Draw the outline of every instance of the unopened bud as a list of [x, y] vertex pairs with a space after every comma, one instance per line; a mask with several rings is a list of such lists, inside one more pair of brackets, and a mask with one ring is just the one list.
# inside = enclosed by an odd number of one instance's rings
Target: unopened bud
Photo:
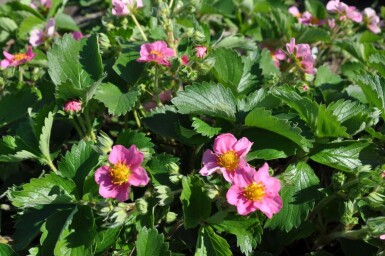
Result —
[[148, 211], [148, 204], [146, 200], [142, 198], [135, 200], [135, 204], [136, 208], [141, 215], [145, 215]]
[[175, 221], [177, 217], [177, 214], [173, 212], [168, 212], [166, 215], [166, 223], [171, 223]]

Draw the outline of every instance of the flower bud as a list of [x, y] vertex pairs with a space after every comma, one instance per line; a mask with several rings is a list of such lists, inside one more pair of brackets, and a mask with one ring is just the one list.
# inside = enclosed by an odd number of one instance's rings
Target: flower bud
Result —
[[206, 38], [204, 34], [204, 33], [201, 32], [196, 30], [194, 33], [193, 37], [196, 41], [201, 42], [205, 41], [206, 39]]
[[159, 205], [163, 206], [171, 204], [174, 198], [174, 196], [171, 190], [168, 186], [160, 185], [161, 186], [156, 186], [155, 188], [157, 195], [158, 200], [159, 198]]
[[179, 170], [180, 170], [178, 165], [176, 163], [172, 162], [167, 164], [166, 163], [166, 167], [168, 170], [170, 175], [172, 175], [179, 174]]
[[82, 107], [82, 102], [79, 100], [70, 100], [65, 103], [63, 107], [64, 111], [69, 113], [73, 113], [81, 111]]
[[148, 204], [145, 199], [141, 198], [140, 198], [136, 200], [135, 203], [136, 208], [141, 215], [145, 215], [148, 211]]
[[173, 212], [168, 212], [166, 215], [166, 223], [169, 223], [167, 224], [174, 222], [176, 220], [177, 216], [177, 214]]

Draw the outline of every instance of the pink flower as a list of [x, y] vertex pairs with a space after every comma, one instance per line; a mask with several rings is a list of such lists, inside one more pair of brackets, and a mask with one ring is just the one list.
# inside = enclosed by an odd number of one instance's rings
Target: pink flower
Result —
[[335, 19], [328, 19], [328, 25], [332, 30], [335, 26]]
[[197, 46], [195, 47], [196, 51], [196, 57], [203, 59], [207, 54], [207, 48], [204, 46]]
[[73, 38], [77, 41], [83, 38], [85, 36], [79, 31], [76, 31], [72, 32], [72, 34]]
[[302, 15], [299, 11], [297, 7], [293, 6], [288, 9], [288, 10], [290, 14], [291, 14], [298, 19], [299, 22], [305, 25], [310, 25], [317, 26], [325, 24], [326, 20], [319, 20], [317, 17], [313, 16], [312, 15], [310, 12], [305, 11]]
[[189, 61], [188, 56], [184, 54], [181, 58], [181, 62], [183, 65], [187, 65]]
[[157, 103], [154, 101], [151, 101], [144, 103], [143, 107], [148, 111], [152, 111], [151, 110], [156, 108], [157, 107]]
[[227, 134], [222, 134], [216, 137], [213, 148], [214, 152], [210, 150], [206, 150], [203, 155], [203, 167], [199, 173], [204, 176], [210, 175], [218, 170], [222, 172], [223, 176], [228, 182], [232, 182], [234, 174], [237, 169], [248, 165], [245, 158], [247, 154], [250, 150], [253, 143], [244, 137], [238, 140], [230, 133], [225, 133]]
[[286, 55], [283, 50], [279, 49], [278, 50], [272, 51], [270, 51], [272, 59], [273, 59], [274, 64], [278, 69], [280, 65], [280, 61], [282, 61], [286, 59]]
[[307, 44], [300, 44], [296, 45], [295, 42], [295, 38], [292, 38], [290, 42], [291, 43], [286, 44], [286, 47], [289, 54], [295, 59], [298, 64], [299, 68], [304, 72], [308, 74], [313, 74], [315, 73], [314, 64], [314, 59], [309, 45]]
[[[52, 2], [51, 0], [40, 0], [40, 5], [47, 9], [51, 8]], [[31, 8], [36, 9], [39, 7], [34, 3], [32, 2], [31, 1], [30, 6]]]
[[141, 45], [140, 56], [141, 57], [136, 60], [139, 62], [155, 62], [161, 65], [168, 66], [170, 66], [169, 58], [175, 56], [175, 53], [173, 49], [167, 47], [167, 46], [166, 42], [162, 41], [157, 41], [152, 43], [148, 43]]
[[133, 9], [139, 8], [143, 7], [143, 1], [141, 0], [112, 0], [113, 9], [112, 10], [112, 14], [116, 16], [126, 16], [130, 14]]
[[70, 112], [77, 112], [81, 110], [82, 106], [82, 105], [81, 101], [77, 100], [69, 100], [71, 101], [67, 101], [64, 105], [63, 109], [65, 110], [63, 111]]
[[13, 55], [5, 51], [3, 51], [3, 55], [5, 56], [5, 59], [2, 60], [0, 65], [2, 68], [6, 68], [9, 66], [18, 66], [31, 60], [36, 56], [36, 54], [32, 52], [32, 48], [33, 47], [29, 46], [26, 53], [21, 53], [15, 54]]
[[305, 84], [302, 86], [302, 90], [304, 91], [308, 91], [309, 90], [309, 86]]
[[382, 240], [385, 240], [385, 234], [381, 235], [380, 236], [379, 238]]
[[99, 183], [99, 194], [105, 198], [116, 198], [117, 200], [122, 202], [127, 200], [129, 196], [130, 186], [144, 186], [148, 184], [149, 180], [148, 176], [144, 168], [140, 166], [144, 157], [143, 153], [139, 151], [135, 145], [133, 145], [128, 149], [121, 145], [117, 145], [113, 147], [108, 159], [111, 165], [109, 166], [103, 166], [97, 169], [95, 173], [95, 180], [98, 185]]
[[268, 218], [272, 218], [273, 214], [277, 213], [281, 210], [283, 203], [282, 199], [279, 194], [281, 188], [280, 181], [276, 178], [269, 176], [269, 165], [266, 163], [257, 171], [250, 167], [247, 167], [253, 170], [247, 170], [243, 172], [239, 171], [238, 170], [234, 176], [233, 183], [226, 195], [228, 203], [237, 207], [237, 212], [241, 215], [246, 215], [257, 210], [258, 209], [264, 213]]
[[44, 41], [48, 39], [49, 38], [53, 37], [55, 30], [55, 21], [52, 17], [47, 23], [45, 30], [35, 29], [34, 29], [31, 31], [29, 41], [31, 45], [35, 47], [44, 43]]
[[370, 8], [365, 8], [363, 12], [364, 13], [365, 21], [369, 30], [376, 34], [381, 32], [380, 23], [380, 19], [377, 15], [374, 9]]
[[338, 14], [340, 17], [339, 19], [342, 21], [348, 19], [349, 19], [358, 23], [362, 21], [362, 16], [360, 12], [356, 11], [356, 7], [352, 6], [349, 6], [339, 0], [332, 0], [327, 3], [326, 7], [329, 12]]

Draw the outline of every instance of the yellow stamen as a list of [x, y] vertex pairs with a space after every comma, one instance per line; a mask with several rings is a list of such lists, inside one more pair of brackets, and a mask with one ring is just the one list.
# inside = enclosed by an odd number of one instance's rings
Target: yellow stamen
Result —
[[28, 59], [28, 56], [24, 53], [18, 53], [20, 54], [15, 54], [13, 57], [13, 58], [15, 61], [19, 61]]
[[248, 186], [244, 188], [243, 192], [243, 196], [247, 199], [253, 201], [261, 201], [263, 198], [265, 194], [265, 187], [261, 182], [255, 183], [257, 182], [254, 182]]
[[161, 57], [162, 55], [159, 51], [155, 50], [151, 50], [150, 53], [150, 55], [156, 55], [157, 57]]
[[238, 167], [239, 159], [238, 155], [237, 154], [234, 150], [231, 150], [221, 155], [217, 158], [217, 162], [218, 166], [223, 167], [228, 171], [233, 171]]
[[113, 184], [117, 185], [121, 185], [127, 182], [128, 182], [130, 171], [129, 167], [123, 163], [118, 162], [109, 169], [111, 178]]

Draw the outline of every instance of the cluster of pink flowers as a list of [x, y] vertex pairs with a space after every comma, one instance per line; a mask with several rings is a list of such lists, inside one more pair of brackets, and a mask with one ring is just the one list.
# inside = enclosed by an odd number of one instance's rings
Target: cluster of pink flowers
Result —
[[13, 55], [5, 51], [3, 51], [3, 55], [5, 56], [5, 59], [2, 60], [0, 65], [2, 68], [6, 68], [10, 66], [11, 66], [15, 67], [25, 63], [33, 59], [36, 55], [36, 54], [32, 52], [32, 48], [33, 47], [29, 46], [26, 53], [18, 53]]
[[109, 166], [103, 166], [97, 169], [95, 173], [95, 180], [99, 187], [99, 194], [105, 198], [114, 198], [121, 202], [125, 201], [129, 198], [130, 186], [144, 186], [148, 184], [149, 180], [147, 173], [143, 167], [141, 167], [144, 157], [143, 153], [139, 151], [135, 145], [133, 145], [128, 149], [120, 144], [113, 147], [108, 159], [111, 165]]
[[252, 144], [247, 138], [242, 138], [238, 141], [231, 133], [218, 135], [214, 141], [213, 150], [206, 150], [203, 155], [203, 167], [200, 171], [200, 175], [207, 176], [219, 171], [226, 181], [230, 182], [231, 186], [226, 195], [228, 203], [237, 207], [237, 212], [241, 215], [246, 215], [258, 209], [264, 213], [268, 218], [272, 218], [273, 214], [278, 213], [282, 207], [282, 200], [279, 194], [281, 187], [280, 183], [278, 179], [270, 176], [268, 171], [269, 169], [267, 162], [257, 171], [246, 162], [246, 154], [250, 151]]
[[135, 8], [140, 8], [144, 6], [142, 0], [112, 0], [113, 9], [112, 10], [112, 14], [116, 16], [126, 16], [130, 14], [131, 14], [132, 10], [137, 9]]
[[42, 44], [48, 39], [54, 36], [55, 30], [55, 20], [56, 19], [52, 18], [47, 22], [47, 24], [44, 30], [40, 29], [33, 29], [30, 33], [29, 43], [33, 46], [35, 47], [40, 45]]
[[67, 101], [64, 105], [63, 110], [64, 108], [64, 111], [72, 113], [75, 112], [79, 112], [81, 110], [82, 106], [82, 105], [81, 101], [77, 100], [69, 100], [71, 101]]
[[289, 54], [294, 60], [298, 65], [302, 71], [308, 74], [315, 74], [314, 64], [314, 60], [309, 44], [296, 44], [295, 42], [295, 38], [292, 38], [290, 42], [291, 43], [286, 44], [286, 49]]
[[299, 9], [295, 6], [293, 6], [288, 9], [288, 10], [290, 14], [291, 14], [298, 19], [299, 22], [305, 25], [319, 26], [325, 24], [326, 22], [326, 20], [319, 20], [317, 17], [313, 16], [312, 15], [310, 12], [306, 11], [304, 13], [300, 13]]
[[152, 43], [148, 43], [141, 45], [140, 56], [141, 57], [136, 60], [139, 62], [154, 62], [167, 67], [171, 66], [169, 59], [176, 56], [175, 51], [167, 46], [166, 42], [162, 41], [157, 41]]
[[358, 10], [357, 12], [356, 7], [352, 6], [349, 6], [339, 0], [332, 0], [327, 3], [326, 8], [329, 12], [333, 13], [338, 14], [341, 21], [349, 19], [355, 22], [362, 22], [362, 15]]

